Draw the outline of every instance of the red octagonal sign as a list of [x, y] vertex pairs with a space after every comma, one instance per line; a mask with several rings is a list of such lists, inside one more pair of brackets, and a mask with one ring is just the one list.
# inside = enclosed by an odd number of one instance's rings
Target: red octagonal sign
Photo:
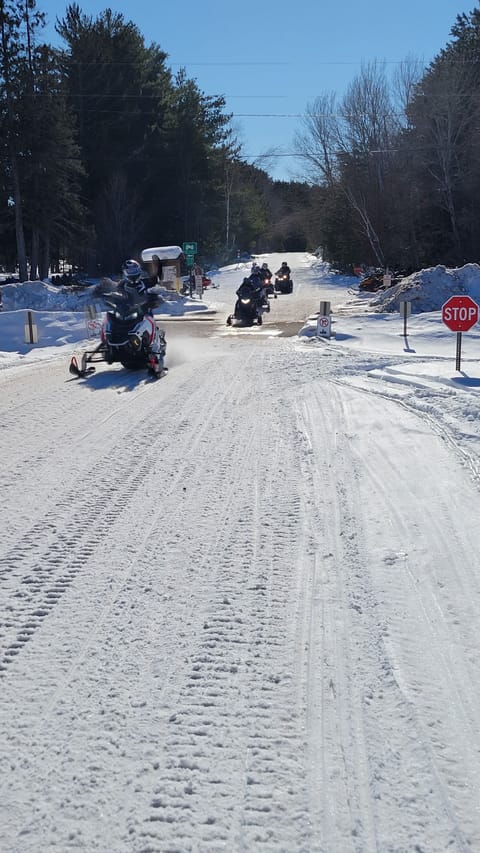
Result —
[[479, 314], [479, 307], [470, 296], [452, 296], [442, 305], [442, 320], [449, 329], [456, 332], [465, 332], [478, 322]]

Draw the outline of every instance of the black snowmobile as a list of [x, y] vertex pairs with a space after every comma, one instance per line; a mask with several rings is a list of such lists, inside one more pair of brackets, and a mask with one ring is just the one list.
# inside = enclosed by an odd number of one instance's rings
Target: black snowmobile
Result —
[[278, 271], [280, 272], [276, 274], [275, 282], [274, 286], [276, 291], [283, 294], [291, 294], [293, 291], [293, 282], [290, 273]]
[[252, 326], [256, 321], [259, 326], [263, 324], [263, 313], [270, 310], [269, 304], [265, 302], [262, 287], [247, 278], [246, 277], [236, 292], [237, 298], [233, 314], [227, 317], [227, 325]]

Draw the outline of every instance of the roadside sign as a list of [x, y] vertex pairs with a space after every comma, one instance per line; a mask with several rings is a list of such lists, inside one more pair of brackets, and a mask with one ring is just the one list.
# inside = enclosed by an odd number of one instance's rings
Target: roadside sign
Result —
[[194, 255], [189, 253], [188, 252], [185, 256], [187, 266], [192, 266], [194, 263]]
[[184, 242], [182, 246], [183, 250], [183, 251], [186, 255], [189, 254], [196, 254], [197, 252], [197, 242]]
[[479, 314], [479, 307], [470, 296], [452, 296], [446, 301], [442, 307], [442, 320], [449, 329], [457, 333], [456, 338], [456, 370], [460, 371], [461, 365], [462, 333], [467, 331], [478, 322]]
[[86, 322], [88, 338], [95, 338], [100, 337], [102, 325], [101, 321], [97, 319], [87, 319], [87, 324]]
[[442, 320], [447, 327], [452, 331], [457, 332], [465, 332], [478, 322], [479, 314], [479, 307], [470, 296], [451, 296], [442, 307]]
[[319, 316], [317, 319], [317, 336], [322, 337], [331, 337], [331, 316], [330, 314], [326, 316]]
[[331, 334], [331, 303], [328, 301], [320, 301], [319, 312], [317, 319], [317, 337], [326, 337], [330, 338]]

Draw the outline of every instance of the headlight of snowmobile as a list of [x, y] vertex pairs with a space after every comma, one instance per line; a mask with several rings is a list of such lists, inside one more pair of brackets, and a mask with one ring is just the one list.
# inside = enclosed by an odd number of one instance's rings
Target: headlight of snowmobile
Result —
[[135, 311], [131, 313], [127, 315], [126, 315], [124, 319], [130, 320], [137, 319], [139, 316], [139, 312], [137, 311]]
[[133, 349], [138, 350], [140, 349], [142, 345], [142, 341], [140, 337], [136, 334], [134, 333], [129, 335], [129, 336]]
[[245, 305], [250, 303], [250, 298], [243, 298], [239, 301], [241, 301], [241, 303]]

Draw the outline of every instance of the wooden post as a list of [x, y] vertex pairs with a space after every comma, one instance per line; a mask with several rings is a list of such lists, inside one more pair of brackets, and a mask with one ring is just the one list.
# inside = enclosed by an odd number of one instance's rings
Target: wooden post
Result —
[[32, 311], [26, 311], [27, 315], [26, 322], [24, 329], [25, 336], [24, 338], [26, 343], [38, 343], [38, 330], [36, 325], [33, 320], [33, 315]]

